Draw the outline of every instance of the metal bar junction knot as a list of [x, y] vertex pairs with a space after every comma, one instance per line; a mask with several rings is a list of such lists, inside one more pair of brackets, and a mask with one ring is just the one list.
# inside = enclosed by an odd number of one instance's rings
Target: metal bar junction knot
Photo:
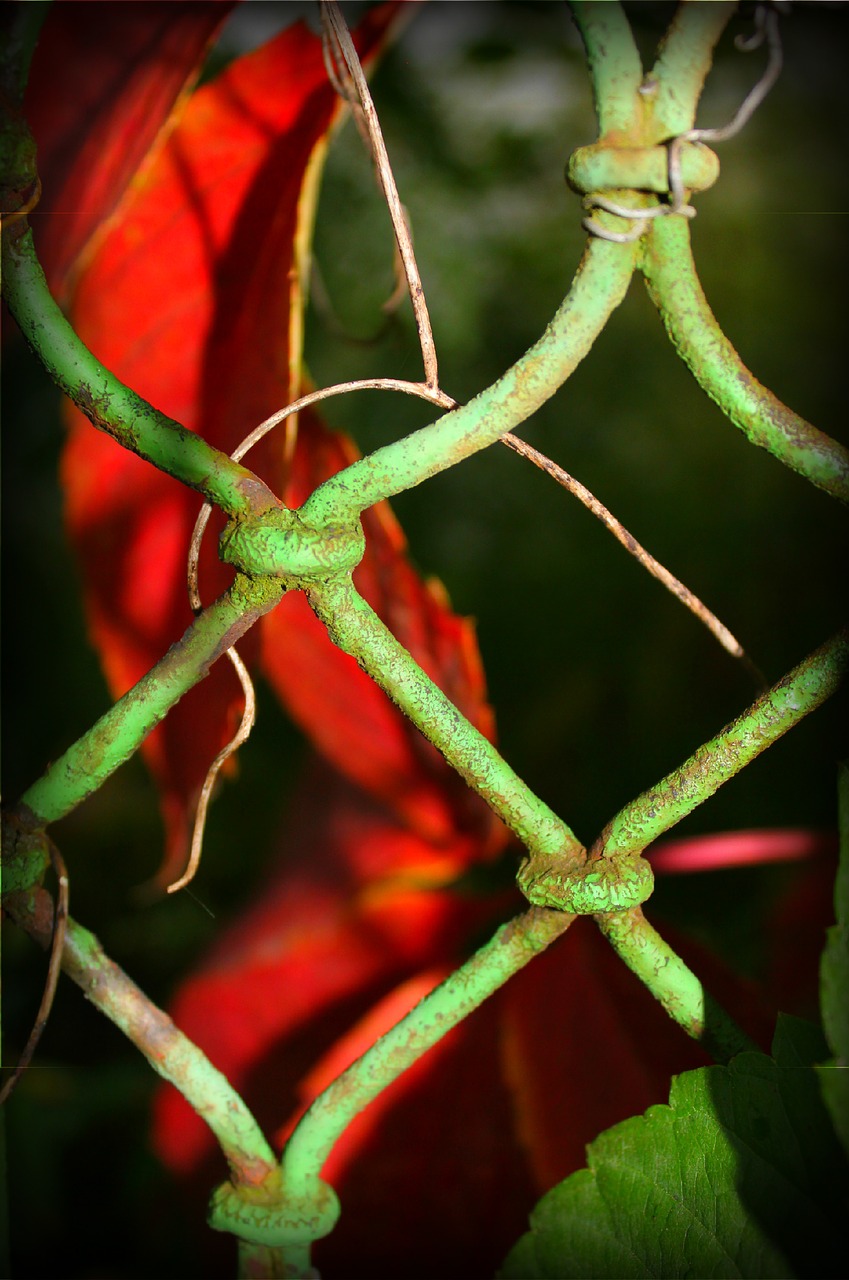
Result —
[[283, 1185], [279, 1168], [275, 1175], [258, 1188], [236, 1187], [227, 1181], [213, 1192], [208, 1211], [208, 1225], [214, 1230], [227, 1232], [246, 1242], [272, 1248], [289, 1247], [300, 1244], [309, 1244], [329, 1234], [335, 1226], [340, 1214], [339, 1200], [331, 1186], [317, 1177], [310, 1185], [298, 1188], [297, 1195]]
[[532, 905], [582, 915], [628, 911], [644, 903], [653, 893], [654, 877], [650, 863], [638, 853], [610, 853], [581, 860], [568, 854], [555, 857], [532, 851], [524, 859], [517, 876], [518, 887]]
[[[703, 144], [707, 141], [720, 142], [732, 138], [742, 130], [777, 81], [782, 69], [783, 57], [779, 26], [779, 13], [787, 13], [787, 5], [780, 0], [766, 0], [756, 7], [754, 32], [735, 40], [736, 47], [746, 53], [767, 45], [768, 53], [767, 65], [760, 79], [749, 92], [731, 121], [720, 128], [691, 128], [663, 142], [661, 146], [647, 149], [616, 146], [602, 140], [593, 148], [583, 148], [574, 154], [567, 169], [567, 180], [584, 198], [584, 208], [597, 208], [628, 220], [633, 224], [626, 232], [616, 232], [588, 216], [581, 221], [584, 229], [597, 237], [618, 243], [629, 243], [639, 238], [654, 218], [676, 214], [689, 218], [695, 217], [696, 210], [686, 202], [687, 194], [703, 190], [715, 182], [719, 169], [717, 157]], [[669, 196], [665, 203], [632, 206], [619, 203], [602, 194], [606, 190], [644, 194], [654, 192]], [[600, 173], [598, 181], [592, 181], [592, 173], [582, 171], [582, 161], [587, 153], [607, 153], [609, 171]], [[642, 173], [638, 166], [657, 151], [666, 156], [665, 179], [660, 185], [650, 162]], [[711, 156], [715, 167], [712, 175], [699, 175], [692, 159], [693, 155]], [[658, 80], [650, 74], [639, 84], [638, 93], [649, 100], [658, 90]], [[628, 157], [638, 158], [636, 165], [629, 169]]]
[[220, 558], [250, 576], [271, 576], [284, 579], [288, 587], [295, 588], [341, 573], [349, 573], [358, 565], [365, 552], [365, 536], [360, 522], [317, 528], [307, 524], [298, 513], [281, 506], [271, 508], [257, 515], [233, 520], [222, 531], [219, 547]]

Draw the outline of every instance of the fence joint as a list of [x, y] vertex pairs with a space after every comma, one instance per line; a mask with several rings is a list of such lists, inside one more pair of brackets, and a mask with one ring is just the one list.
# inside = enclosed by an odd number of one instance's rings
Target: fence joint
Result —
[[365, 553], [365, 537], [359, 520], [316, 528], [303, 521], [298, 513], [284, 508], [272, 508], [257, 516], [232, 520], [225, 528], [220, 538], [219, 553], [222, 560], [253, 576], [270, 576], [284, 579], [290, 588], [324, 579], [333, 574], [351, 572], [359, 563]]

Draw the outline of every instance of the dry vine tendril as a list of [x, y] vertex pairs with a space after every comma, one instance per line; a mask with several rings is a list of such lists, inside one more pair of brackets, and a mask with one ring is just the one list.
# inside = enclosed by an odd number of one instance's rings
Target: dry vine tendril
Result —
[[[299, 411], [330, 397], [361, 390], [388, 390], [416, 396], [448, 411], [457, 407], [457, 402], [439, 387], [437, 350], [407, 218], [399, 196], [378, 117], [363, 69], [338, 5], [332, 0], [322, 0], [320, 6], [323, 48], [329, 79], [349, 107], [374, 163], [392, 223], [396, 245], [416, 323], [424, 371], [423, 382], [378, 377], [335, 384], [303, 395], [259, 424], [231, 453], [232, 461], [240, 461], [270, 430], [295, 418]], [[638, 562], [693, 612], [731, 655], [749, 667], [762, 688], [766, 681], [746, 655], [742, 645], [698, 597], [651, 556], [587, 488], [544, 455], [508, 431], [501, 442], [554, 477], [603, 523]], [[170, 894], [188, 885], [195, 876], [200, 860], [207, 810], [215, 779], [226, 760], [247, 740], [255, 720], [255, 697], [250, 676], [234, 648], [226, 654], [235, 668], [245, 694], [245, 708], [238, 731], [213, 762], [202, 787], [195, 817], [189, 859], [184, 873], [167, 888]], [[202, 540], [212, 509], [208, 503], [201, 508], [191, 539], [187, 571], [188, 589], [192, 607], [197, 613], [201, 606], [198, 585], [198, 562]], [[667, 206], [657, 212], [671, 212]]]
[[0, 1106], [8, 1100], [24, 1072], [31, 1062], [50, 1015], [60, 974], [67, 925], [69, 904], [69, 882], [66, 866], [59, 850], [51, 839], [45, 837], [50, 860], [57, 882], [57, 897], [52, 912], [52, 920], [49, 963], [39, 1008], [27, 1041], [11, 1074], [0, 1091]]

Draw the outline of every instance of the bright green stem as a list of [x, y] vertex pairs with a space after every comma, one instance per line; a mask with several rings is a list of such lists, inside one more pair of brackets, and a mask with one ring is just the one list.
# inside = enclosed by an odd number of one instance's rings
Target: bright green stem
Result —
[[42, 827], [63, 817], [90, 795], [137, 750], [146, 736], [176, 703], [251, 626], [280, 600], [285, 588], [279, 580], [251, 580], [239, 575], [230, 590], [198, 616], [183, 636], [143, 678], [121, 698], [26, 791], [20, 802]]
[[669, 1014], [690, 1036], [700, 1042], [715, 1061], [726, 1062], [737, 1053], [757, 1048], [707, 992], [698, 978], [660, 936], [645, 918], [641, 909], [637, 907], [629, 911], [596, 916], [597, 924], [623, 960], [648, 988]]
[[714, 48], [728, 23], [735, 14], [736, 6], [724, 0], [695, 3], [691, 2], [680, 5], [659, 50], [659, 55], [650, 75], [659, 83], [653, 109], [653, 118], [659, 140], [667, 140], [691, 129], [695, 122], [696, 109], [704, 83], [711, 66]]
[[352, 656], [446, 758], [449, 763], [515, 833], [526, 847], [561, 858], [583, 858], [583, 847], [566, 824], [527, 787], [484, 736], [470, 724], [451, 701], [424, 672], [355, 589], [349, 576], [341, 575], [307, 591], [308, 600], [335, 643]]
[[3, 235], [3, 296], [32, 349], [54, 381], [93, 424], [133, 452], [200, 493], [231, 515], [245, 515], [281, 505], [266, 485], [246, 469], [190, 431], [157, 410], [121, 382], [99, 362], [77, 336], [53, 298], [36, 255], [30, 230], [17, 236], [15, 226]]
[[104, 952], [96, 937], [69, 918], [62, 963], [64, 971], [79, 985], [89, 1000], [132, 1041], [159, 1075], [176, 1087], [213, 1132], [230, 1167], [232, 1180], [236, 1186], [255, 1189], [268, 1179], [277, 1180], [278, 1168], [275, 1155], [240, 1096], [205, 1056]]
[[334, 1144], [359, 1112], [463, 1019], [566, 930], [576, 917], [542, 908], [533, 908], [498, 929], [492, 939], [426, 997], [403, 1019], [373, 1045], [315, 1100], [293, 1133], [285, 1149], [282, 1162], [284, 1186], [295, 1188], [314, 1186]]
[[376, 502], [408, 489], [491, 444], [525, 420], [556, 392], [589, 350], [613, 310], [623, 300], [636, 262], [635, 247], [591, 238], [566, 299], [538, 342], [496, 382], [469, 402], [431, 424], [360, 459], [322, 484], [299, 510], [303, 521], [316, 527], [348, 523]]
[[658, 218], [643, 239], [645, 246], [642, 266], [650, 293], [661, 314], [671, 341], [704, 390], [753, 443], [767, 449], [785, 464], [822, 489], [845, 502], [849, 502], [849, 450], [792, 412], [752, 375], [718, 325], [701, 288], [692, 255], [688, 223], [683, 217]]
[[570, 7], [585, 46], [601, 137], [611, 132], [629, 134], [639, 125], [638, 100], [637, 94], [643, 77], [643, 70], [630, 25], [620, 4], [604, 0], [573, 0]]
[[836, 691], [849, 668], [849, 632], [843, 630], [804, 660], [712, 740], [702, 746], [681, 766], [630, 803], [604, 828], [594, 849], [605, 855], [639, 853], [693, 810]]

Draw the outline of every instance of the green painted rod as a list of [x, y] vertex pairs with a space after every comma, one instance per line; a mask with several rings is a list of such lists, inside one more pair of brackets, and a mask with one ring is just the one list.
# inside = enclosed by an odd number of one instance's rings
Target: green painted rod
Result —
[[281, 503], [260, 479], [192, 432], [158, 411], [109, 372], [79, 339], [52, 296], [35, 252], [30, 229], [18, 235], [14, 225], [2, 235], [3, 296], [32, 349], [51, 377], [91, 422], [125, 447], [192, 488], [232, 516], [257, 513]]
[[658, 218], [643, 239], [644, 249], [642, 265], [650, 295], [658, 308], [671, 341], [704, 390], [752, 443], [764, 448], [809, 481], [844, 502], [849, 502], [849, 450], [791, 411], [754, 377], [720, 328], [705, 298], [693, 261], [688, 223], [683, 217]]
[[340, 575], [307, 590], [307, 599], [335, 643], [354, 658], [444, 756], [448, 762], [530, 849], [566, 860], [583, 860], [583, 847], [567, 825], [525, 785], [486, 738], [469, 723], [453, 703], [423, 671], [354, 587], [349, 575]]
[[702, 746], [682, 765], [626, 806], [603, 830], [592, 852], [604, 855], [639, 853], [692, 811], [836, 691], [849, 670], [849, 631], [843, 630], [811, 654], [714, 738]]
[[570, 7], [585, 46], [600, 134], [603, 138], [610, 133], [631, 134], [640, 127], [641, 120], [638, 92], [643, 76], [642, 65], [630, 25], [620, 4], [604, 0], [572, 0]]
[[658, 57], [649, 78], [658, 82], [653, 104], [652, 127], [658, 140], [668, 140], [694, 127], [697, 107], [704, 83], [711, 66], [714, 48], [728, 23], [735, 16], [736, 6], [726, 0], [706, 0], [706, 2], [680, 4], [658, 52]]
[[25, 792], [20, 801], [43, 826], [59, 820], [98, 789], [105, 780], [138, 749], [145, 737], [176, 703], [249, 628], [278, 602], [285, 589], [280, 580], [251, 580], [239, 575], [231, 588], [196, 618], [181, 639], [122, 697]]
[[376, 1042], [314, 1101], [295, 1129], [283, 1153], [282, 1166], [284, 1186], [299, 1189], [313, 1187], [336, 1141], [355, 1117], [393, 1081], [511, 977], [566, 931], [576, 917], [536, 906], [498, 929], [490, 941], [418, 1003], [412, 1011]]
[[63, 969], [83, 991], [87, 998], [132, 1041], [159, 1075], [179, 1090], [215, 1135], [228, 1162], [234, 1186], [253, 1188], [279, 1175], [275, 1155], [241, 1097], [206, 1057], [104, 952], [97, 938], [69, 917], [62, 960]]
[[298, 511], [302, 521], [318, 528], [351, 522], [365, 509], [383, 499], [410, 488], [489, 445], [521, 423], [555, 393], [587, 353], [609, 317], [625, 296], [636, 262], [635, 244], [616, 244], [591, 237], [567, 297], [538, 342], [496, 382], [467, 403], [429, 425], [366, 456], [324, 482]]
[[758, 1048], [736, 1025], [730, 1017], [703, 987], [702, 983], [645, 918], [641, 907], [627, 911], [595, 916], [596, 922], [622, 959], [641, 980], [673, 1019], [694, 1039], [701, 1043], [715, 1061], [724, 1063], [736, 1054]]

